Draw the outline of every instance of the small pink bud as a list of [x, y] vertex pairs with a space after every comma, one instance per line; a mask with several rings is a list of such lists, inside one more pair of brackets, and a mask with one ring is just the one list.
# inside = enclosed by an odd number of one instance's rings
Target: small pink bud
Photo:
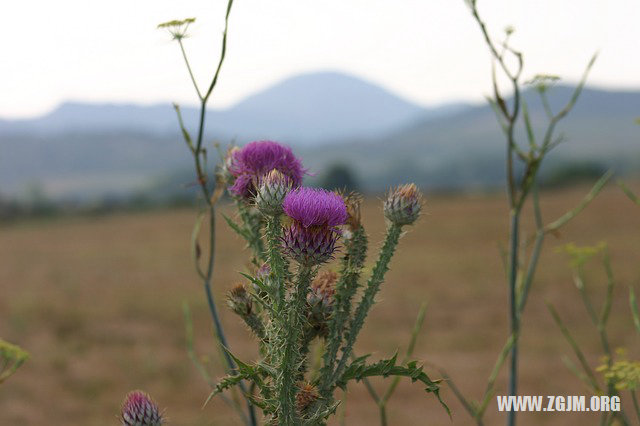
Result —
[[138, 390], [128, 393], [122, 406], [121, 415], [122, 426], [160, 426], [165, 422], [159, 410], [157, 404], [144, 392]]

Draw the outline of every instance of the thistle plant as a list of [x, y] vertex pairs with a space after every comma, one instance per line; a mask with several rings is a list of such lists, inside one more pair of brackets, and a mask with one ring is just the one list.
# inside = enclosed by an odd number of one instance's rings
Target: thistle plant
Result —
[[[414, 223], [420, 214], [422, 199], [416, 185], [403, 185], [391, 191], [384, 205], [384, 214], [388, 221], [387, 234], [371, 275], [364, 285], [363, 271], [367, 252], [368, 239], [360, 218], [361, 197], [355, 194], [341, 194], [301, 186], [306, 171], [289, 147], [273, 141], [257, 141], [229, 149], [211, 179], [207, 169], [207, 151], [203, 145], [206, 105], [216, 84], [226, 52], [227, 24], [232, 2], [228, 2], [220, 59], [208, 90], [202, 93], [194, 77], [183, 42], [194, 19], [167, 22], [159, 27], [167, 29], [178, 44], [201, 105], [199, 126], [195, 140], [184, 124], [180, 108], [175, 107], [183, 137], [192, 155], [203, 202], [203, 210], [196, 222], [192, 238], [192, 251], [196, 269], [203, 282], [219, 345], [224, 353], [227, 375], [216, 384], [198, 360], [192, 345], [192, 328], [188, 306], [185, 310], [189, 356], [205, 378], [214, 388], [206, 401], [219, 394], [234, 407], [245, 425], [258, 425], [256, 407], [262, 410], [265, 423], [284, 426], [324, 424], [340, 403], [334, 395], [337, 388], [346, 389], [348, 383], [378, 376], [408, 377], [413, 381], [420, 381], [448, 409], [440, 399], [438, 381], [431, 380], [416, 361], [397, 362], [397, 355], [374, 363], [367, 362], [368, 356], [354, 357], [353, 350], [358, 336], [375, 301], [404, 228]], [[237, 218], [223, 216], [228, 225], [247, 242], [250, 253], [249, 270], [242, 274], [248, 282], [238, 284], [227, 294], [227, 305], [248, 327], [258, 342], [260, 358], [252, 363], [239, 360], [232, 352], [226, 340], [213, 296], [212, 287], [215, 246], [215, 206], [226, 186], [237, 211]], [[208, 251], [202, 267], [203, 252], [198, 240], [204, 219], [209, 221]], [[311, 366], [310, 347], [316, 340], [323, 347], [320, 366]], [[225, 397], [224, 391], [234, 391], [237, 387], [247, 402], [247, 411], [240, 407], [235, 396]], [[325, 266], [338, 256], [339, 271], [333, 271]]]
[[[417, 220], [422, 206], [421, 195], [415, 185], [403, 185], [391, 191], [383, 205], [388, 224], [385, 240], [370, 277], [363, 286], [363, 272], [368, 242], [360, 214], [361, 197], [355, 194], [342, 194], [300, 185], [304, 170], [300, 162], [287, 147], [271, 141], [257, 141], [229, 151], [226, 160], [226, 184], [238, 211], [238, 219], [226, 218], [230, 225], [246, 242], [251, 251], [252, 267], [243, 275], [248, 282], [232, 289], [228, 296], [229, 306], [249, 327], [259, 342], [261, 357], [255, 362], [241, 361], [228, 350], [239, 369], [218, 382], [209, 399], [245, 381], [252, 382], [247, 398], [263, 411], [265, 423], [281, 425], [324, 424], [340, 403], [334, 395], [337, 388], [345, 389], [350, 382], [377, 376], [398, 376], [421, 382], [440, 400], [438, 381], [431, 380], [416, 361], [397, 362], [397, 356], [373, 363], [367, 363], [368, 356], [353, 357], [354, 346], [383, 281], [403, 230]], [[317, 340], [322, 353], [319, 365], [310, 363], [310, 347]], [[326, 265], [337, 257], [340, 265], [337, 272]]]

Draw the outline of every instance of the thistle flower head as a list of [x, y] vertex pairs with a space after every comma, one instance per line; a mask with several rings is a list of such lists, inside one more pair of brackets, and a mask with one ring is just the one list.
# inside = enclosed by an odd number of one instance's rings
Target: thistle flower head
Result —
[[273, 169], [261, 179], [258, 191], [256, 195], [256, 204], [261, 211], [267, 214], [278, 214], [282, 212], [282, 203], [285, 197], [292, 187], [292, 182], [290, 178], [282, 173], [278, 169]]
[[331, 259], [335, 250], [335, 246], [339, 233], [337, 226], [343, 225], [347, 219], [347, 214], [344, 202], [340, 196], [334, 193], [319, 189], [305, 188], [299, 188], [288, 193], [283, 204], [284, 211], [292, 220], [290, 225], [284, 232], [283, 243], [285, 252], [300, 264], [307, 266], [312, 266], [324, 263]]
[[242, 317], [249, 316], [252, 312], [252, 299], [246, 288], [243, 284], [237, 284], [229, 293], [227, 297], [227, 303], [230, 308], [237, 314]]
[[300, 385], [298, 393], [296, 395], [296, 402], [297, 408], [299, 412], [303, 412], [313, 403], [320, 397], [319, 393], [316, 387], [308, 383], [304, 383]]
[[419, 216], [422, 206], [422, 196], [415, 184], [404, 184], [390, 191], [384, 204], [384, 214], [386, 218], [396, 225], [408, 225], [413, 223]]
[[285, 176], [290, 179], [293, 188], [300, 186], [305, 171], [300, 161], [293, 153], [290, 148], [273, 141], [255, 141], [229, 153], [227, 170], [234, 180], [233, 184], [229, 187], [229, 191], [235, 196], [246, 199], [252, 198], [265, 175], [275, 169]]
[[328, 333], [328, 323], [331, 316], [334, 302], [335, 288], [335, 283], [338, 277], [334, 271], [322, 271], [312, 283], [310, 291], [307, 297], [307, 302], [309, 306], [309, 312], [308, 319], [309, 323], [318, 336], [326, 337]]
[[284, 199], [283, 208], [286, 214], [291, 218], [306, 228], [314, 226], [320, 226], [333, 228], [337, 226], [345, 224], [347, 219], [347, 210], [343, 198], [338, 194], [321, 189], [302, 187], [290, 192]]
[[126, 397], [123, 403], [120, 418], [123, 426], [161, 426], [164, 422], [162, 414], [159, 410], [157, 404], [145, 393], [139, 390], [130, 392]]

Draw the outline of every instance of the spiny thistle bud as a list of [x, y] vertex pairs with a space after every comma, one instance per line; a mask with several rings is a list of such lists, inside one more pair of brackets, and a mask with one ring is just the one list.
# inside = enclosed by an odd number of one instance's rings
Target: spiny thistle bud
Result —
[[308, 383], [302, 383], [299, 390], [296, 396], [296, 403], [298, 411], [302, 413], [312, 404], [317, 401], [320, 395], [316, 387]]
[[313, 266], [326, 262], [332, 258], [339, 233], [338, 226], [345, 224], [347, 217], [346, 207], [342, 198], [337, 194], [320, 189], [302, 187], [292, 191], [287, 194], [283, 203], [284, 212], [292, 219], [290, 226], [284, 231], [283, 242], [285, 252], [292, 258], [302, 265], [307, 266]]
[[247, 200], [252, 200], [257, 191], [263, 177], [273, 170], [277, 170], [290, 180], [292, 187], [296, 188], [300, 186], [305, 171], [302, 166], [301, 162], [293, 153], [290, 148], [273, 141], [255, 141], [229, 153], [227, 170], [233, 176], [233, 184], [228, 188], [230, 193], [236, 197]]
[[122, 406], [121, 417], [122, 426], [161, 426], [164, 422], [163, 416], [160, 412], [156, 403], [145, 393], [141, 391], [131, 391], [126, 397]]
[[291, 179], [276, 169], [272, 169], [267, 175], [263, 177], [258, 191], [256, 195], [256, 204], [261, 211], [266, 214], [276, 215], [282, 213], [282, 203], [285, 197], [292, 187], [292, 183]]
[[308, 319], [309, 323], [319, 337], [326, 337], [328, 333], [327, 325], [333, 309], [335, 290], [335, 286], [338, 276], [334, 271], [323, 271], [313, 282], [309, 293], [307, 296], [307, 300], [309, 307], [309, 312]]
[[237, 284], [229, 293], [227, 297], [227, 303], [231, 310], [243, 318], [249, 316], [252, 312], [252, 302], [251, 295], [247, 291], [246, 287], [242, 284]]
[[422, 196], [415, 184], [404, 184], [390, 191], [384, 205], [384, 214], [386, 218], [396, 225], [408, 225], [413, 223], [419, 216], [422, 205]]
[[361, 227], [361, 214], [360, 212], [363, 199], [361, 195], [355, 192], [351, 192], [347, 194], [342, 194], [347, 210], [348, 217], [347, 224], [352, 232], [357, 229]]

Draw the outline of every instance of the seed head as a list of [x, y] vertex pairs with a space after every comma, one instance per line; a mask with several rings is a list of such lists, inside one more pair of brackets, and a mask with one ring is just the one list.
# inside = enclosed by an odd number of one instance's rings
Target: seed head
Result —
[[404, 184], [390, 191], [384, 205], [384, 213], [386, 218], [397, 225], [408, 225], [413, 223], [419, 216], [422, 205], [422, 196], [415, 184]]
[[320, 395], [316, 387], [308, 383], [301, 384], [298, 392], [296, 395], [296, 402], [298, 411], [302, 413], [313, 403], [318, 400]]
[[145, 393], [139, 390], [130, 392], [126, 397], [123, 403], [121, 413], [121, 418], [122, 426], [161, 426], [164, 422], [163, 416], [160, 412], [156, 403]]
[[319, 336], [326, 337], [328, 333], [328, 322], [332, 314], [333, 310], [335, 290], [335, 283], [338, 277], [334, 271], [329, 270], [321, 272], [313, 282], [309, 293], [307, 297], [307, 301], [309, 306], [309, 312], [308, 319], [311, 326]]
[[246, 288], [243, 284], [237, 284], [229, 293], [227, 297], [227, 303], [230, 308], [237, 314], [242, 317], [246, 317], [252, 313], [252, 301], [251, 296], [248, 292]]

